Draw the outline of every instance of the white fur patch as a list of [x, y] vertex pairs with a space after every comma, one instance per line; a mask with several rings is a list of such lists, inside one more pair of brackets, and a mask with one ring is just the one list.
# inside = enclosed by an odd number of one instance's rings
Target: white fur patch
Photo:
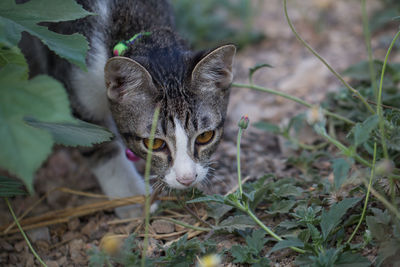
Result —
[[[94, 119], [101, 120], [109, 116], [110, 112], [108, 106], [108, 102], [106, 94], [106, 89], [104, 79], [104, 67], [108, 59], [107, 52], [105, 45], [105, 38], [103, 32], [95, 32], [90, 38], [90, 49], [87, 60], [88, 66], [88, 71], [86, 72], [78, 68], [74, 68], [72, 75], [72, 82], [75, 93], [81, 103]], [[109, 12], [108, 1], [97, 1], [94, 11], [99, 15], [96, 17], [103, 26], [107, 27]]]
[[[92, 169], [104, 193], [111, 198], [119, 198], [145, 194], [145, 185], [143, 179], [137, 171], [133, 163], [126, 158], [123, 147], [121, 144], [119, 154], [111, 158], [107, 161], [98, 165]], [[131, 205], [118, 208], [115, 211], [120, 218], [124, 218], [137, 217], [141, 216], [143, 211], [141, 205]]]
[[175, 130], [176, 148], [174, 161], [173, 165], [168, 173], [165, 177], [165, 181], [171, 188], [184, 189], [189, 187], [178, 182], [177, 179], [179, 177], [190, 177], [195, 179], [191, 186], [195, 185], [202, 181], [205, 177], [207, 173], [207, 169], [198, 163], [194, 162], [188, 154], [189, 140], [187, 135], [185, 131], [178, 120], [175, 118]]

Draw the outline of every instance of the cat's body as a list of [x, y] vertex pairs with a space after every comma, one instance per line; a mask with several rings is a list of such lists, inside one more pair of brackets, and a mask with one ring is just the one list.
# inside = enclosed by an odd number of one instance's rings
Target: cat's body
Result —
[[[155, 0], [77, 0], [84, 8], [99, 15], [72, 22], [51, 24], [49, 28], [57, 32], [66, 34], [80, 32], [86, 36], [90, 44], [87, 60], [88, 73], [53, 55], [43, 47], [38, 47], [43, 53], [30, 53], [32, 48], [22, 47], [30, 59], [31, 71], [39, 73], [48, 73], [63, 82], [69, 93], [74, 113], [81, 119], [107, 127], [116, 135], [114, 141], [104, 144], [85, 153], [92, 159], [92, 169], [105, 193], [111, 197], [121, 197], [144, 194], [144, 183], [132, 163], [126, 158], [125, 151], [126, 146], [141, 158], [146, 157], [148, 140], [154, 111], [157, 105], [162, 107], [156, 131], [156, 140], [152, 163], [152, 173], [168, 186], [175, 188], [186, 188], [200, 183], [207, 178], [209, 157], [215, 150], [221, 136], [229, 94], [229, 87], [232, 80], [232, 63], [235, 52], [234, 45], [223, 46], [208, 53], [193, 53], [179, 36], [175, 33], [171, 8], [167, 1]], [[129, 39], [136, 34], [143, 32], [151, 32], [150, 36], [143, 36], [137, 39], [122, 56], [113, 56], [113, 48], [118, 42]], [[138, 215], [131, 209], [119, 210], [119, 215], [124, 217]], [[43, 60], [44, 53], [48, 60]]]

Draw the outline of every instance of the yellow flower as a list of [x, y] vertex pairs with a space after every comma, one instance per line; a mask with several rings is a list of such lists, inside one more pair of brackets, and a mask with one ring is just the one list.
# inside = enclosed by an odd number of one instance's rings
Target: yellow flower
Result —
[[200, 267], [216, 267], [221, 266], [221, 258], [219, 255], [215, 254], [211, 254], [207, 255], [198, 260], [197, 266]]
[[114, 255], [118, 253], [120, 251], [123, 241], [127, 236], [126, 235], [122, 235], [106, 234], [101, 240], [99, 245], [100, 249], [110, 255]]

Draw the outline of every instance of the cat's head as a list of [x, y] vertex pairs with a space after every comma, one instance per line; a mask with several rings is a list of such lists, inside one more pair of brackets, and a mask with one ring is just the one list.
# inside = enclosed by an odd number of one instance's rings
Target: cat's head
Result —
[[205, 180], [209, 172], [209, 162], [211, 154], [215, 151], [222, 135], [229, 95], [229, 89], [232, 82], [232, 66], [236, 48], [232, 45], [226, 45], [200, 56], [188, 52], [181, 55], [171, 54], [172, 59], [168, 66], [168, 58], [161, 58], [165, 54], [155, 55], [148, 61], [133, 60], [127, 57], [112, 57], [105, 66], [105, 79], [111, 111], [120, 133], [126, 144], [136, 155], [145, 158], [148, 150], [148, 145], [153, 115], [157, 105], [161, 108], [155, 135], [151, 169], [153, 174], [158, 175], [169, 187], [181, 189], [199, 184]]

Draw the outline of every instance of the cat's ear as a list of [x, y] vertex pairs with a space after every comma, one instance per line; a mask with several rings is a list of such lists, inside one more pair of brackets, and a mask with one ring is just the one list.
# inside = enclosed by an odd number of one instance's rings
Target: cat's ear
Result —
[[140, 64], [134, 60], [126, 57], [113, 57], [107, 61], [104, 71], [105, 78], [105, 82], [107, 89], [107, 94], [108, 98], [114, 101], [122, 101], [130, 96], [134, 96], [138, 94], [142, 94], [150, 90], [154, 87], [150, 73]]
[[215, 49], [209, 53], [205, 56], [197, 63], [192, 72], [192, 82], [198, 83], [202, 85], [200, 90], [206, 90], [213, 87], [207, 86], [210, 84], [215, 84], [219, 88], [223, 89], [227, 89], [232, 82], [233, 77], [232, 70], [233, 61], [236, 51], [236, 47], [233, 45], [225, 45]]

